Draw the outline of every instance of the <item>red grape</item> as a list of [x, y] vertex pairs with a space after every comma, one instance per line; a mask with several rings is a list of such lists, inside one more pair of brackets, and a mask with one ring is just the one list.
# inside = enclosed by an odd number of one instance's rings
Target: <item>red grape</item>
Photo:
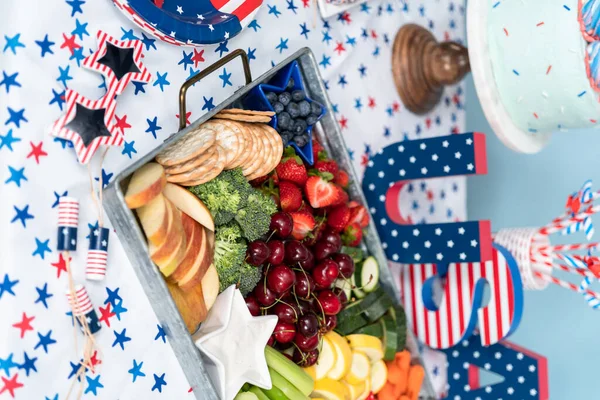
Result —
[[258, 316], [261, 314], [260, 311], [260, 306], [256, 298], [256, 297], [251, 294], [249, 294], [245, 299], [246, 304], [252, 316]]
[[318, 293], [318, 301], [321, 305], [325, 314], [328, 315], [334, 315], [338, 314], [341, 310], [342, 306], [340, 299], [330, 290], [323, 290]]
[[267, 260], [270, 264], [275, 265], [281, 264], [283, 262], [285, 254], [284, 245], [282, 241], [278, 240], [272, 240], [267, 243], [270, 253], [270, 254]]
[[[290, 323], [282, 322], [278, 322], [274, 330], [273, 334], [278, 343], [288, 343], [294, 340], [297, 334], [295, 325]], [[239, 332], [242, 334], [244, 333]]]
[[296, 279], [294, 272], [288, 267], [284, 265], [277, 265], [274, 267], [270, 268], [267, 277], [268, 288], [270, 289], [278, 295], [282, 295], [291, 288], [294, 284]]
[[327, 242], [323, 241], [319, 241], [314, 247], [314, 256], [317, 261], [325, 259], [334, 254], [337, 250], [334, 244]]
[[314, 280], [316, 284], [317, 288], [329, 288], [334, 282], [337, 278], [339, 274], [339, 268], [336, 262], [328, 259], [321, 262], [313, 269], [312, 274]]
[[319, 352], [317, 349], [307, 352], [303, 352], [296, 348], [294, 351], [292, 359], [296, 364], [302, 367], [309, 367], [313, 365], [317, 362], [319, 356]]
[[263, 264], [270, 256], [270, 252], [269, 248], [265, 242], [261, 240], [252, 241], [248, 246], [246, 254], [246, 259], [248, 263], [255, 266], [259, 266]]
[[276, 301], [276, 297], [275, 293], [270, 290], [265, 283], [264, 279], [261, 280], [256, 287], [253, 292], [258, 302], [264, 306], [270, 306]]
[[278, 316], [278, 321], [281, 322], [292, 323], [296, 323], [298, 319], [298, 312], [294, 308], [294, 307], [288, 304], [281, 302], [279, 302], [272, 308], [273, 314]]
[[340, 274], [347, 279], [351, 278], [355, 270], [355, 266], [353, 260], [348, 254], [339, 253], [332, 256], [332, 258], [338, 265]]
[[302, 243], [296, 240], [289, 240], [284, 243], [285, 251], [285, 261], [289, 264], [294, 264], [298, 262], [306, 260], [309, 256], [308, 257], [309, 252], [308, 248]]
[[290, 214], [286, 212], [281, 211], [276, 213], [272, 215], [270, 225], [270, 229], [279, 237], [283, 239], [289, 237], [292, 232], [293, 228], [293, 220]]
[[317, 348], [319, 344], [319, 335], [315, 335], [309, 338], [305, 336], [298, 332], [297, 331], [294, 338], [294, 342], [299, 349], [306, 352], [313, 350]]
[[296, 282], [294, 286], [294, 291], [297, 297], [304, 299], [310, 299], [312, 294], [315, 289], [315, 283], [313, 279], [310, 274], [303, 271], [295, 271], [296, 278]]
[[314, 314], [310, 313], [299, 318], [297, 325], [298, 332], [307, 338], [311, 338], [317, 334], [319, 329], [319, 322], [317, 318]]

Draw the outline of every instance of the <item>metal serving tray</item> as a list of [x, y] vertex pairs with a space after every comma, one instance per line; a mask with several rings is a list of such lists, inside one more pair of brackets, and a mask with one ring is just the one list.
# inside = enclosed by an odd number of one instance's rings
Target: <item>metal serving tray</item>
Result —
[[[328, 111], [314, 127], [313, 134], [339, 164], [350, 176], [349, 198], [366, 203], [359, 181], [348, 154], [341, 131], [335, 119], [331, 103], [318, 70], [318, 64], [309, 48], [303, 48], [252, 82], [247, 56], [243, 50], [236, 50], [184, 83], [180, 92], [180, 131], [172, 135], [154, 150], [120, 173], [104, 191], [104, 206], [160, 323], [169, 337], [169, 342], [192, 388], [196, 399], [219, 399], [205, 369], [201, 354], [194, 344], [160, 273], [150, 258], [145, 237], [134, 213], [128, 209], [124, 200], [124, 193], [133, 172], [148, 162], [152, 161], [161, 150], [211, 118], [222, 109], [241, 104], [241, 99], [251, 90], [259, 84], [268, 82], [278, 71], [294, 60], [298, 62], [308, 96], [325, 106]], [[246, 84], [225, 101], [186, 127], [186, 94], [189, 87], [237, 57], [241, 58], [244, 69]], [[380, 280], [382, 287], [395, 299], [396, 303], [400, 304], [400, 293], [387, 267], [387, 261], [374, 223], [371, 221], [364, 237], [364, 243], [369, 253], [375, 256], [381, 267]], [[414, 336], [409, 328], [407, 344], [413, 356], [413, 363], [422, 363]], [[427, 375], [420, 393], [420, 399], [435, 399], [435, 395]]]

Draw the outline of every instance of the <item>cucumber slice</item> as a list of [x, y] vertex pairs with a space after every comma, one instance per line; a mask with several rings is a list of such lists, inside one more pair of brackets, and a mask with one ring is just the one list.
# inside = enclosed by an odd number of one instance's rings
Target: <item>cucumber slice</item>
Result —
[[[301, 368], [278, 351], [269, 346], [265, 346], [265, 357], [269, 370], [274, 370], [298, 389], [303, 395], [307, 396], [314, 390], [314, 380]], [[265, 392], [270, 399], [271, 395], [267, 392]]]
[[373, 256], [369, 256], [362, 263], [357, 266], [355, 273], [356, 279], [359, 286], [364, 292], [368, 293], [374, 291], [378, 285], [379, 277], [379, 266], [376, 260]]
[[347, 299], [351, 299], [352, 287], [352, 282], [345, 279], [337, 279], [334, 284], [334, 286], [343, 290], [346, 295]]
[[341, 254], [342, 253], [349, 255], [353, 260], [355, 264], [356, 265], [357, 265], [363, 261], [364, 257], [364, 252], [361, 248], [357, 247], [342, 246], [341, 250]]
[[273, 387], [277, 388], [283, 392], [287, 399], [292, 400], [306, 400], [307, 396], [301, 392], [291, 383], [287, 380], [281, 375], [271, 368], [269, 368], [269, 373], [271, 377]]
[[383, 335], [382, 340], [384, 348], [384, 360], [389, 361], [395, 360], [394, 359], [397, 351], [398, 335], [397, 331], [398, 327], [394, 318], [390, 314], [386, 314], [380, 321], [380, 326], [383, 331]]
[[353, 287], [352, 292], [357, 299], [361, 299], [365, 297], [365, 292], [358, 288], [356, 282], [355, 277], [353, 274], [352, 277], [350, 279], [352, 287]]
[[397, 352], [400, 352], [404, 350], [406, 345], [407, 327], [405, 310], [401, 307], [396, 306], [390, 309], [390, 314], [394, 319], [396, 323], [397, 329]]
[[377, 337], [381, 339], [383, 336], [383, 329], [381, 324], [379, 323], [375, 323], [363, 327], [351, 333], [354, 334], [364, 334]]
[[280, 389], [273, 385], [271, 389], [267, 390], [266, 389], [262, 389], [262, 390], [269, 400], [287, 400], [286, 396]]
[[340, 318], [338, 313], [338, 322], [337, 326], [335, 330], [343, 336], [345, 336], [364, 326], [368, 324], [369, 322], [365, 317], [360, 314], [358, 315], [353, 315]]
[[374, 322], [380, 319], [394, 304], [392, 300], [385, 292], [382, 296], [377, 297], [377, 300], [373, 302], [370, 306], [365, 309], [363, 313], [366, 318], [371, 322]]
[[235, 396], [234, 400], [258, 400], [258, 398], [254, 393], [250, 392], [240, 392]]
[[258, 399], [259, 400], [270, 400], [269, 397], [259, 388], [254, 386], [250, 388], [249, 392], [252, 392]]

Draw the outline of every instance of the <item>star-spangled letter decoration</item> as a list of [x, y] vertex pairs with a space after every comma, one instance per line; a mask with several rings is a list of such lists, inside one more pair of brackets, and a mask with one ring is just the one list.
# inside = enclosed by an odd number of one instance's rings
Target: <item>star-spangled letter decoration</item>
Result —
[[98, 50], [83, 60], [83, 65], [87, 68], [102, 74], [106, 77], [107, 91], [107, 95], [118, 95], [122, 93], [126, 87], [131, 81], [148, 83], [152, 76], [142, 62], [142, 55], [143, 45], [142, 41], [136, 40], [132, 40], [120, 41], [108, 35], [102, 31], [97, 31], [98, 46]]
[[100, 145], [122, 146], [124, 140], [123, 133], [115, 126], [114, 117], [116, 101], [113, 97], [107, 95], [98, 100], [93, 101], [88, 99], [76, 92], [69, 89], [66, 94], [67, 112], [58, 119], [52, 126], [50, 131], [51, 135], [71, 141], [73, 145], [80, 163], [85, 164], [90, 160]]
[[[224, 400], [230, 400], [234, 398], [242, 386], [247, 382], [262, 388], [271, 389], [272, 385], [264, 353], [265, 346], [277, 323], [277, 316], [267, 316], [253, 317], [248, 310], [240, 291], [233, 285], [218, 296], [214, 305], [209, 312], [206, 320], [194, 337], [195, 344], [201, 350], [202, 356], [211, 360], [205, 364], [209, 374], [219, 393], [219, 397]], [[227, 347], [222, 345], [228, 343]]]

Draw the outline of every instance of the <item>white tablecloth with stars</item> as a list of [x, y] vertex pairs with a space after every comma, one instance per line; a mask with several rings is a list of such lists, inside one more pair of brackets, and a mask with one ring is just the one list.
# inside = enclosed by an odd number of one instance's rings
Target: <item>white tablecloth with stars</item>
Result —
[[[328, 20], [315, 22], [309, 0], [266, 0], [253, 21], [241, 35], [219, 45], [195, 49], [167, 45], [138, 30], [107, 0], [3, 0], [0, 23], [0, 399], [66, 399], [80, 354], [75, 353], [71, 320], [65, 294], [67, 283], [64, 261], [56, 250], [57, 198], [65, 194], [80, 199], [79, 247], [72, 260], [75, 279], [85, 283], [103, 326], [95, 338], [102, 352], [95, 355], [96, 369], [87, 372], [83, 384], [84, 398], [121, 399], [188, 398], [190, 387], [169, 346], [169, 337], [164, 334], [117, 238], [111, 231], [107, 276], [103, 282], [85, 282], [84, 268], [88, 229], [97, 225], [98, 216], [91, 200], [87, 168], [78, 165], [72, 147], [47, 135], [49, 125], [63, 113], [65, 88], [72, 88], [94, 100], [104, 94], [102, 76], [79, 67], [82, 59], [96, 49], [95, 33], [100, 29], [119, 39], [143, 39], [145, 56], [144, 62], [153, 75], [151, 83], [130, 85], [119, 98], [115, 118], [126, 137], [124, 147], [110, 149], [101, 170], [96, 157], [91, 164], [91, 175], [107, 184], [116, 173], [152, 149], [177, 130], [177, 101], [179, 87], [186, 79], [237, 47], [247, 51], [255, 78], [303, 46], [309, 46], [316, 55], [355, 167], [360, 176], [369, 154], [395, 141], [460, 132], [464, 126], [464, 90], [459, 86], [448, 89], [440, 106], [429, 115], [418, 117], [405, 110], [393, 86], [391, 71], [391, 44], [400, 25], [412, 21], [429, 27], [439, 39], [461, 40], [464, 36], [464, 4], [450, 0], [406, 1], [373, 0]], [[416, 221], [447, 221], [466, 218], [465, 186], [463, 178], [417, 182], [409, 187], [402, 208]], [[192, 121], [228, 97], [244, 81], [240, 65], [234, 62], [193, 88], [188, 95]]]

